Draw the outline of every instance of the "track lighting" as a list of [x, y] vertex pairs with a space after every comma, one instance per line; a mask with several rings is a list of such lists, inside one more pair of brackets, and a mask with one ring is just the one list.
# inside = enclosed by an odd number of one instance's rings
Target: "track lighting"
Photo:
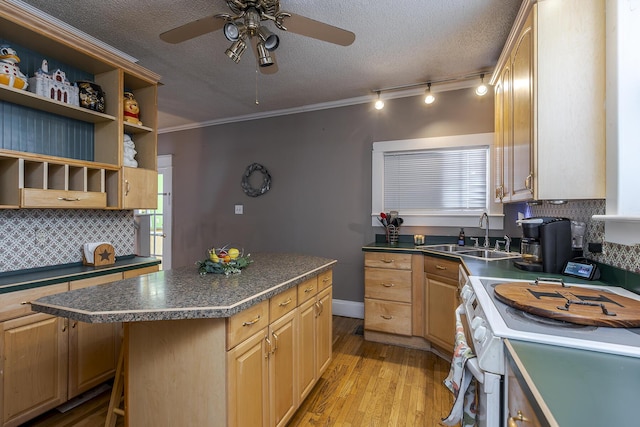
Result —
[[247, 47], [247, 45], [243, 38], [239, 38], [233, 42], [231, 46], [225, 51], [225, 54], [236, 63], [240, 63], [239, 62], [242, 56]]
[[380, 91], [378, 91], [377, 94], [377, 99], [375, 103], [375, 108], [378, 110], [382, 110], [384, 107], [384, 103], [382, 99], [381, 98]]
[[431, 92], [431, 85], [430, 81], [427, 85], [426, 95], [424, 101], [427, 104], [431, 104], [435, 101], [435, 97]]
[[481, 84], [477, 87], [475, 91], [476, 95], [481, 96], [483, 96], [487, 94], [488, 90], [487, 86], [483, 83], [484, 74], [482, 74], [480, 75], [481, 79]]

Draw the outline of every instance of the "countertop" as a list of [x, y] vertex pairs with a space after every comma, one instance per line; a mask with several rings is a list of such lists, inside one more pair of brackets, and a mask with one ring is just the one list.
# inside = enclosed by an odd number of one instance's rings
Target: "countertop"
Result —
[[514, 340], [508, 340], [511, 347], [507, 346], [510, 360], [519, 360], [532, 384], [528, 384], [533, 394], [537, 391], [557, 422], [559, 426], [571, 426], [592, 427], [638, 425], [635, 407], [640, 401], [640, 359], [636, 358]]
[[273, 296], [331, 268], [338, 261], [320, 257], [296, 254], [274, 253], [259, 253], [250, 255], [253, 262], [240, 273], [227, 276], [219, 274], [200, 275], [195, 265], [155, 273], [98, 286], [75, 290], [41, 298], [31, 303], [33, 310], [90, 323], [128, 322], [183, 319], [228, 317]]
[[38, 268], [13, 272], [0, 273], [0, 294], [66, 282], [74, 280], [79, 280], [109, 274], [127, 271], [161, 264], [159, 259], [152, 257], [141, 257], [130, 255], [128, 256], [118, 256], [114, 264], [100, 267], [88, 266], [79, 263], [67, 264], [58, 266]]

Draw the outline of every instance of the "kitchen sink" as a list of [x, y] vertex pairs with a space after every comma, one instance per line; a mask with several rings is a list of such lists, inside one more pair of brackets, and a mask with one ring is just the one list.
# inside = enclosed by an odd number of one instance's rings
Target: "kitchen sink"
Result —
[[430, 250], [440, 252], [457, 252], [464, 251], [469, 249], [463, 246], [459, 246], [456, 244], [441, 244], [437, 245], [416, 246], [416, 248]]
[[518, 253], [480, 248], [472, 248], [461, 246], [454, 244], [441, 244], [435, 245], [416, 246], [417, 249], [421, 249], [430, 250], [435, 252], [454, 253], [461, 256], [492, 261], [516, 258], [520, 258], [522, 256]]

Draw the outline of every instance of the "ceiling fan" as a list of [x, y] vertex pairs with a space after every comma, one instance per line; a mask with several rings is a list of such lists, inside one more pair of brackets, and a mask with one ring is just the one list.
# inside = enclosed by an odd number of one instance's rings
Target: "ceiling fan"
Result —
[[299, 15], [280, 10], [280, 0], [225, 0], [233, 14], [218, 14], [196, 20], [160, 34], [162, 40], [169, 43], [179, 43], [223, 28], [224, 36], [233, 43], [224, 53], [237, 64], [247, 48], [247, 40], [251, 45], [261, 71], [266, 74], [271, 74], [277, 71], [277, 67], [274, 52], [279, 45], [279, 37], [261, 24], [264, 20], [273, 22], [278, 29], [294, 33], [347, 47], [355, 41], [355, 33]]

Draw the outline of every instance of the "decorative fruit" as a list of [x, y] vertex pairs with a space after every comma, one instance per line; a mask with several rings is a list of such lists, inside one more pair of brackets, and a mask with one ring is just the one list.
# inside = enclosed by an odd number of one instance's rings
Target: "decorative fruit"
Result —
[[234, 259], [238, 258], [238, 257], [240, 253], [238, 249], [236, 248], [230, 248], [228, 252], [228, 255], [232, 258], [230, 259]]
[[218, 252], [218, 257], [223, 258], [228, 255], [227, 251], [224, 249], [220, 249]]
[[232, 258], [230, 257], [232, 256], [226, 255], [223, 258], [224, 262], [226, 263], [230, 262]]
[[209, 259], [213, 262], [219, 262], [219, 258], [214, 252], [210, 252], [209, 255]]

